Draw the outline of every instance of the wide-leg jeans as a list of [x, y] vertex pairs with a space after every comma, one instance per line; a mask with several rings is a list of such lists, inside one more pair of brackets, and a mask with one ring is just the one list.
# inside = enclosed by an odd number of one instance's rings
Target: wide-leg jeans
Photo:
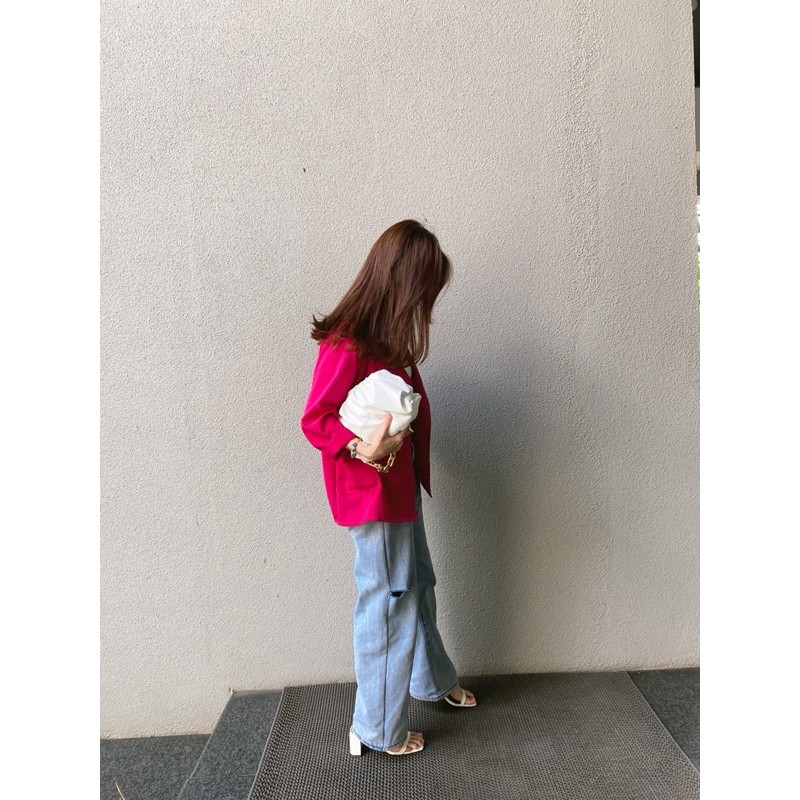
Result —
[[406, 523], [372, 522], [348, 528], [355, 545], [355, 577], [358, 593], [354, 616], [354, 648], [357, 689], [352, 725], [357, 737], [371, 749], [384, 751], [402, 744], [408, 731], [409, 694], [418, 700], [437, 701], [449, 694], [459, 684], [456, 670], [446, 652], [436, 624], [435, 576], [428, 547], [422, 514], [421, 485], [416, 483], [416, 509], [419, 521]]

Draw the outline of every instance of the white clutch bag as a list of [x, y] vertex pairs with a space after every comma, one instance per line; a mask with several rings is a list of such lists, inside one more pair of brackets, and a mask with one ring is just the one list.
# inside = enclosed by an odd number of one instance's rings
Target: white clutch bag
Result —
[[[421, 398], [402, 378], [384, 369], [372, 373], [365, 379], [350, 390], [339, 411], [339, 419], [344, 426], [365, 441], [370, 443], [388, 414], [392, 415], [392, 421], [388, 430], [388, 435], [394, 435], [408, 427], [417, 415]], [[358, 453], [357, 457], [363, 461], [369, 461]]]

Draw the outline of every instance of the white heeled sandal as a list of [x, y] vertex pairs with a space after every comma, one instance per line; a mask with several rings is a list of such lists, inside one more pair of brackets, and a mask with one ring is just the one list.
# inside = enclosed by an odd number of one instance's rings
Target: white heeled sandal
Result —
[[470, 707], [475, 707], [477, 704], [477, 700], [471, 703], [467, 703], [467, 695], [465, 690], [461, 687], [462, 691], [462, 696], [460, 701], [452, 700], [450, 695], [445, 696], [445, 700], [452, 706], [469, 708]]
[[[360, 756], [362, 753], [362, 743], [351, 726], [349, 733], [349, 747], [351, 755]], [[389, 755], [396, 756], [409, 754], [418, 752], [424, 749], [424, 743], [417, 749], [408, 750], [411, 734], [409, 730], [400, 750], [396, 752], [384, 751]]]

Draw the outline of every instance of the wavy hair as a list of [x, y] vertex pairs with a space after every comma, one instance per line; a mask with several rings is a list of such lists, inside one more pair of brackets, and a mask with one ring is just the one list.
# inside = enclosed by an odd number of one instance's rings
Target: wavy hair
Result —
[[392, 225], [375, 242], [354, 282], [331, 313], [319, 319], [312, 315], [312, 339], [320, 342], [331, 336], [334, 347], [341, 338], [352, 337], [359, 356], [382, 361], [392, 368], [399, 368], [427, 359], [433, 307], [442, 290], [452, 279], [451, 261], [441, 249], [437, 237], [416, 221], [408, 219]]

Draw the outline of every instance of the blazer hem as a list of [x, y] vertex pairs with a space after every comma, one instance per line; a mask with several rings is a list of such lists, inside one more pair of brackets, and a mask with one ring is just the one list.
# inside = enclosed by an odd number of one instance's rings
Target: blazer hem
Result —
[[414, 514], [413, 518], [385, 519], [376, 519], [374, 520], [370, 519], [359, 522], [350, 522], [350, 523], [334, 520], [336, 524], [342, 527], [357, 527], [362, 525], [380, 522], [393, 523], [412, 523], [418, 521], [418, 516]]

